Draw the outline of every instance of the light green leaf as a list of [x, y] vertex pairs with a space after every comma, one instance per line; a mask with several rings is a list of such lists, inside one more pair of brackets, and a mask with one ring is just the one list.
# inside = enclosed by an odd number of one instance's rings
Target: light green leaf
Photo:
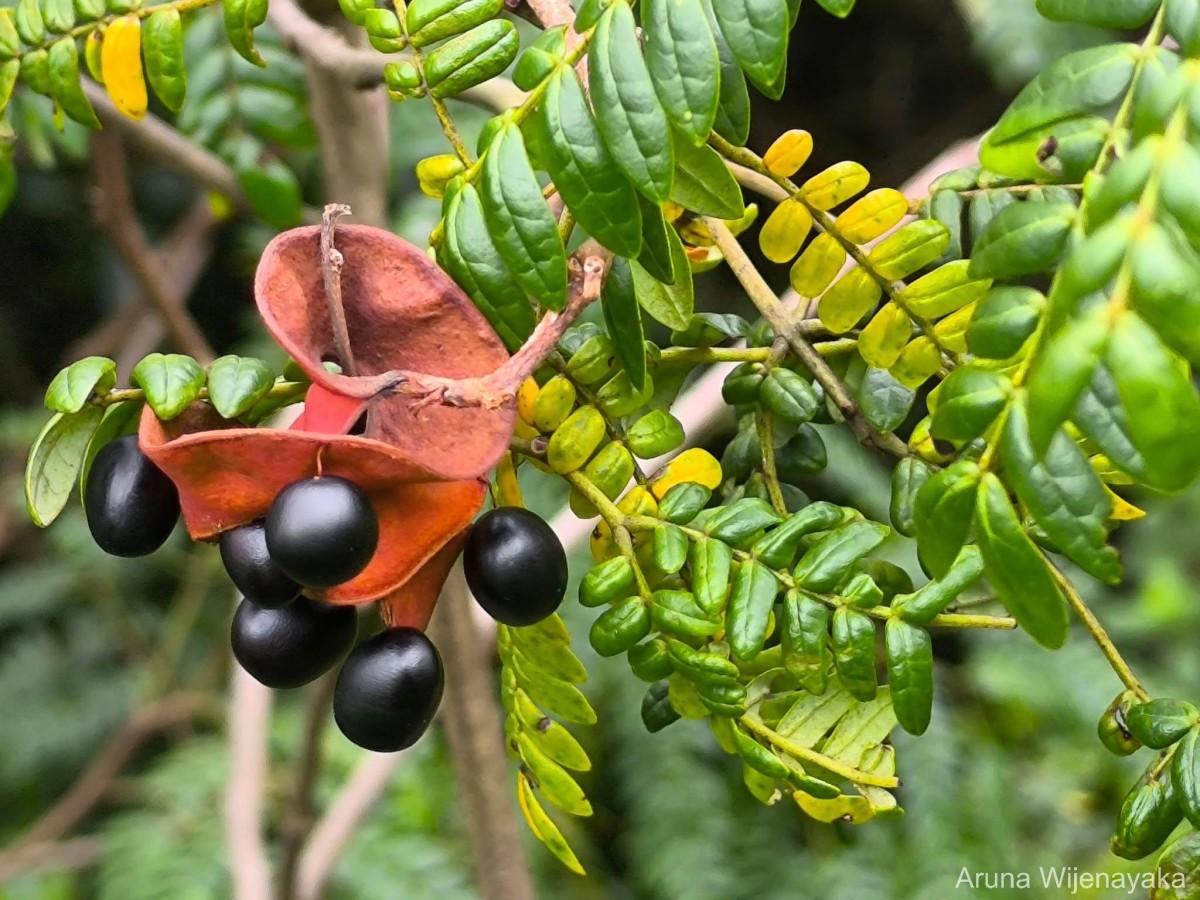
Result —
[[206, 379], [205, 372], [193, 358], [184, 355], [154, 353], [143, 358], [134, 368], [131, 374], [131, 381], [143, 390], [148, 404], [160, 419], [169, 420], [177, 416], [198, 398]]
[[31, 448], [25, 472], [24, 483], [27, 511], [36, 526], [45, 527], [52, 523], [66, 505], [84, 462], [88, 445], [105, 413], [101, 407], [89, 405], [74, 413], [56, 413], [41, 431]]
[[709, 146], [695, 147], [681, 143], [676, 149], [677, 165], [674, 184], [669, 198], [693, 213], [725, 219], [736, 219], [743, 215], [745, 208], [741, 189], [721, 156]]
[[269, 364], [259, 359], [229, 355], [218, 358], [210, 365], [208, 377], [209, 401], [225, 419], [236, 419], [248, 411], [271, 390], [275, 376]]
[[60, 371], [48, 387], [45, 398], [45, 406], [52, 411], [67, 413], [78, 412], [93, 396], [107, 393], [116, 383], [116, 366], [114, 361], [105, 357], [91, 356], [79, 360]]

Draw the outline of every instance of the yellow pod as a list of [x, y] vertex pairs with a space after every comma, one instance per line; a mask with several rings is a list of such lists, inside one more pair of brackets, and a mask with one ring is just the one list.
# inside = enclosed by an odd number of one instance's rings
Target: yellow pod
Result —
[[809, 158], [813, 149], [813, 138], [809, 132], [799, 129], [793, 129], [785, 133], [775, 140], [764, 156], [763, 161], [770, 172], [780, 177], [789, 177], [799, 170]]
[[786, 263], [796, 256], [809, 233], [813, 223], [811, 214], [803, 204], [793, 199], [787, 199], [778, 205], [764, 224], [759, 237], [760, 247], [767, 258], [776, 263]]
[[830, 234], [820, 234], [812, 241], [800, 256], [790, 271], [791, 286], [803, 297], [810, 298], [815, 297], [825, 290], [846, 262], [847, 255], [845, 249]]
[[893, 303], [888, 303], [879, 310], [863, 330], [859, 337], [858, 349], [861, 356], [870, 366], [885, 369], [889, 368], [896, 362], [912, 335], [912, 323], [907, 313]]
[[141, 56], [141, 23], [136, 15], [125, 15], [113, 21], [105, 31], [101, 48], [101, 69], [107, 93], [120, 112], [133, 119], [140, 120], [147, 114], [148, 97]]
[[552, 470], [560, 474], [570, 473], [582, 467], [594, 453], [605, 435], [604, 417], [591, 405], [576, 409], [550, 437], [547, 453], [547, 463]]
[[939, 371], [941, 364], [941, 355], [936, 345], [927, 336], [921, 336], [906, 346], [897, 361], [890, 369], [891, 375], [907, 387], [914, 390]]
[[868, 242], [882, 235], [900, 222], [908, 212], [908, 201], [902, 193], [892, 188], [881, 188], [867, 194], [854, 203], [837, 217], [835, 224], [844, 237], [857, 244]]
[[665, 466], [652, 480], [651, 487], [654, 496], [660, 500], [675, 486], [682, 483], [697, 483], [710, 490], [716, 490], [724, 479], [719, 461], [707, 451], [701, 448], [691, 448], [681, 453]]
[[539, 392], [539, 387], [535, 379], [529, 377], [521, 384], [517, 396], [517, 407], [519, 419], [529, 426], [534, 427], [533, 406]]
[[869, 173], [861, 164], [851, 161], [843, 161], [833, 165], [806, 181], [801, 189], [804, 199], [815, 208], [822, 210], [828, 210], [858, 194], [867, 187], [870, 179]]
[[576, 399], [576, 389], [571, 380], [562, 375], [556, 375], [543, 385], [533, 402], [532, 413], [534, 426], [544, 433], [552, 433], [563, 424], [571, 413]]
[[875, 307], [882, 294], [882, 289], [870, 274], [861, 268], [853, 268], [837, 281], [821, 298], [818, 305], [818, 316], [821, 322], [835, 334], [848, 332]]

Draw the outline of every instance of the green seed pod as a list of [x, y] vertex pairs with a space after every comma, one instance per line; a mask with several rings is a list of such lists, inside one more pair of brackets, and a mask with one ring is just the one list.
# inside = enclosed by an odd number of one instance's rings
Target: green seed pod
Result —
[[636, 645], [628, 651], [628, 661], [633, 674], [642, 681], [655, 682], [665, 679], [673, 673], [674, 667], [664, 639], [656, 638], [647, 642]]
[[1160, 847], [1183, 818], [1172, 778], [1166, 772], [1152, 780], [1149, 770], [1131, 790], [1123, 802], [1110, 846], [1113, 853], [1125, 859], [1142, 859]]
[[642, 459], [651, 459], [676, 449], [683, 443], [685, 436], [683, 427], [676, 418], [664, 410], [654, 409], [637, 419], [628, 429], [626, 435], [626, 443], [635, 456]]
[[631, 597], [607, 609], [594, 621], [589, 633], [590, 643], [597, 653], [605, 657], [611, 657], [626, 652], [648, 635], [650, 628], [650, 617], [644, 601], [639, 597]]
[[776, 367], [763, 379], [759, 387], [758, 400], [767, 409], [783, 421], [797, 424], [810, 421], [820, 406], [820, 401], [808, 382], [797, 373], [787, 368]]
[[1144, 745], [1128, 730], [1127, 717], [1130, 709], [1137, 701], [1137, 696], [1134, 692], [1127, 690], [1117, 696], [1101, 716], [1097, 726], [1098, 737], [1103, 746], [1112, 753], [1119, 756], [1129, 756]]
[[927, 730], [931, 717], [933, 694], [933, 660], [931, 638], [926, 630], [893, 617], [888, 620], [885, 630], [887, 665], [893, 708], [899, 723], [909, 734], [920, 735]]
[[864, 613], [840, 606], [834, 613], [831, 632], [833, 641], [834, 659], [838, 675], [846, 689], [854, 698], [864, 702], [875, 699], [878, 684], [875, 662], [875, 628], [872, 619]]
[[570, 473], [580, 468], [590, 459], [605, 435], [605, 425], [603, 417], [593, 406], [584, 406], [572, 413], [550, 438], [547, 450], [547, 462], [551, 469], [560, 474]]
[[576, 397], [576, 389], [571, 380], [562, 375], [556, 375], [544, 384], [538, 392], [533, 404], [532, 412], [535, 428], [546, 434], [552, 433], [563, 424], [574, 408]]
[[635, 578], [632, 565], [626, 557], [621, 556], [603, 562], [592, 568], [581, 581], [579, 592], [580, 603], [586, 607], [592, 608], [611, 603], [628, 594], [635, 584]]
[[514, 60], [519, 49], [519, 37], [514, 25], [508, 20], [492, 19], [446, 42], [426, 56], [424, 69], [425, 81], [432, 95], [440, 99], [451, 97], [500, 75]]
[[663, 496], [659, 506], [659, 516], [666, 521], [678, 525], [685, 525], [691, 522], [708, 503], [713, 493], [702, 485], [692, 482], [684, 482], [674, 486]]
[[776, 465], [778, 477], [785, 482], [794, 483], [804, 478], [821, 473], [826, 467], [828, 462], [827, 451], [823, 440], [815, 428], [807, 424], [801, 426], [796, 435], [776, 451]]
[[641, 717], [644, 725], [649, 733], [655, 733], [679, 720], [681, 716], [670, 702], [668, 682], [664, 680], [651, 685], [643, 699], [641, 707]]
[[832, 659], [828, 646], [829, 628], [829, 609], [819, 601], [790, 589], [785, 596], [781, 624], [781, 640], [784, 664], [789, 673], [798, 679], [803, 688], [814, 695], [822, 695], [827, 690], [829, 670]]
[[733, 406], [756, 403], [758, 401], [760, 388], [765, 376], [761, 364], [753, 363], [743, 363], [732, 370], [723, 382], [722, 391], [722, 397], [726, 404]]
[[611, 376], [617, 367], [617, 359], [612, 341], [607, 335], [597, 334], [585, 340], [569, 358], [567, 369], [571, 378], [585, 385], [595, 384]]

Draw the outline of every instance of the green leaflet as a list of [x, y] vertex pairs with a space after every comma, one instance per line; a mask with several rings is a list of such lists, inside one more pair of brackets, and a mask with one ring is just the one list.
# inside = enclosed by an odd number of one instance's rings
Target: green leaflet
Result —
[[194, 359], [184, 355], [153, 353], [142, 359], [131, 372], [130, 381], [143, 390], [148, 404], [160, 419], [169, 420], [179, 415], [198, 397], [206, 379], [205, 372]]
[[43, 42], [46, 34], [44, 21], [38, 0], [18, 0], [15, 7], [14, 16], [16, 29], [22, 41], [29, 45], [38, 45]]
[[695, 681], [713, 685], [737, 683], [741, 673], [735, 664], [722, 656], [712, 652], [698, 651], [679, 641], [672, 639], [667, 642], [668, 653], [675, 668]]
[[954, 370], [944, 381], [940, 390], [937, 408], [932, 418], [931, 433], [934, 437], [954, 441], [969, 441], [983, 434], [1007, 404], [1012, 391], [1012, 385], [1008, 378], [996, 372], [973, 366], [964, 366]]
[[662, 631], [685, 638], [707, 638], [721, 630], [724, 623], [715, 613], [711, 613], [700, 607], [692, 594], [676, 590], [658, 590], [653, 596], [650, 611], [653, 622]]
[[1161, 341], [1150, 327], [1134, 313], [1126, 311], [1114, 323], [1105, 358], [1114, 378], [1118, 395], [1128, 421], [1130, 434], [1145, 463], [1144, 481], [1148, 486], [1165, 491], [1181, 490], [1192, 482], [1200, 470], [1200, 404], [1187, 371], [1180, 361]]
[[1067, 418], [1081, 393], [1088, 385], [1104, 353], [1110, 334], [1110, 322], [1104, 310], [1100, 309], [1085, 319], [1071, 322], [1058, 333], [1036, 358], [1028, 383], [1028, 390], [1031, 440], [1036, 451], [1043, 453], [1051, 438]]
[[660, 501], [658, 513], [659, 518], [676, 525], [685, 525], [691, 522], [708, 503], [712, 495], [712, 491], [703, 485], [693, 482], [683, 482], [673, 486]]
[[969, 272], [975, 278], [1007, 279], [1049, 271], [1058, 261], [1077, 213], [1076, 207], [1068, 203], [1028, 201], [1009, 205], [990, 221], [974, 247]]
[[712, 7], [726, 42], [749, 81], [770, 98], [777, 99], [782, 95], [781, 75], [786, 64], [789, 24], [789, 12], [785, 0], [714, 0]]
[[915, 532], [915, 506], [917, 494], [934, 473], [934, 469], [927, 463], [915, 457], [906, 457], [898, 462], [892, 473], [890, 500], [890, 519], [894, 531], [911, 538]]
[[652, 683], [659, 681], [670, 676], [674, 670], [666, 642], [661, 638], [655, 638], [647, 642], [637, 645], [628, 652], [628, 660], [632, 673], [641, 680]]
[[79, 67], [78, 49], [74, 38], [64, 37], [51, 44], [48, 53], [48, 68], [51, 96], [71, 118], [92, 129], [99, 129], [100, 125], [90, 101], [83, 92]]
[[618, 0], [602, 16], [596, 28], [589, 56], [591, 73], [590, 85], [599, 131], [618, 165], [648, 198], [660, 204], [669, 198], [674, 174], [674, 155], [670, 127], [665, 113], [656, 96], [637, 38], [632, 10], [626, 0]]
[[579, 600], [582, 605], [589, 608], [601, 606], [613, 602], [626, 595], [634, 588], [635, 578], [632, 566], [627, 557], [618, 556], [601, 563], [591, 569], [582, 579], [579, 590]]
[[911, 624], [924, 625], [932, 621], [934, 617], [944, 611], [961, 593], [978, 579], [983, 571], [983, 564], [978, 548], [972, 544], [964, 547], [944, 577], [931, 581], [915, 592], [900, 594], [892, 599], [892, 610]]
[[24, 478], [24, 485], [27, 511], [36, 526], [45, 527], [52, 523], [66, 505], [84, 462], [88, 445], [104, 415], [103, 408], [89, 405], [74, 413], [57, 413], [49, 421], [36, 438], [30, 450]]
[[712, 0], [702, 0], [706, 17], [718, 49], [720, 70], [719, 75], [719, 100], [713, 130], [723, 138], [738, 146], [743, 145], [748, 138], [750, 123], [750, 99], [745, 77], [717, 22], [713, 8]]
[[689, 559], [696, 605], [706, 614], [717, 614], [725, 605], [730, 589], [730, 575], [732, 567], [732, 549], [722, 541], [710, 538], [704, 538], [691, 543], [689, 550]]
[[561, 65], [550, 77], [541, 103], [531, 122], [538, 135], [536, 143], [556, 187], [577, 221], [591, 236], [619, 256], [635, 258], [642, 246], [642, 219], [636, 202], [638, 195], [632, 184], [616, 166], [600, 135], [575, 70]]
[[[640, 710], [643, 723], [648, 732], [655, 733], [679, 720], [681, 716], [675, 706], [677, 690], [676, 684], [690, 684], [672, 677], [671, 682], [663, 680], [651, 685], [644, 696]], [[693, 689], [691, 698], [695, 699]]]
[[[1129, 253], [1132, 278], [1132, 307], [1172, 348], [1194, 364], [1200, 361], [1200, 297], [1194, 287], [1200, 282], [1200, 266], [1193, 251], [1181, 233], [1169, 231], [1163, 225], [1152, 222], [1143, 229], [1133, 242], [1131, 252], [1127, 241], [1119, 249]], [[1174, 173], [1174, 177], [1194, 178], [1193, 171]]]
[[713, 537], [737, 547], [751, 540], [764, 529], [781, 521], [781, 517], [770, 504], [758, 498], [744, 497], [725, 507], [714, 509], [711, 517], [706, 520], [704, 530]]
[[601, 300], [603, 315], [617, 355], [634, 390], [640, 393], [646, 385], [647, 365], [643, 326], [632, 273], [628, 259], [616, 257], [602, 289]]
[[503, 0], [413, 0], [408, 6], [406, 26], [412, 45], [421, 48], [462, 33], [499, 15], [504, 6]]
[[942, 577], [948, 572], [966, 541], [975, 512], [977, 490], [980, 477], [979, 467], [974, 461], [964, 460], [953, 464], [932, 476], [918, 492], [914, 509], [914, 529], [921, 565], [935, 578]]
[[821, 407], [821, 401], [809, 382], [792, 370], [781, 367], [775, 367], [770, 370], [759, 386], [758, 398], [762, 405], [776, 416], [786, 422], [800, 423], [809, 422]]
[[1149, 769], [1124, 799], [1111, 845], [1112, 853], [1127, 859], [1141, 859], [1158, 849], [1183, 818], [1173, 780], [1169, 773], [1163, 773], [1157, 778], [1151, 778]]
[[516, 739], [521, 759], [536, 779], [539, 790], [546, 799], [565, 812], [578, 816], [588, 816], [592, 814], [592, 808], [582, 789], [564, 768], [544, 753], [527, 733], [520, 732]]
[[237, 170], [238, 181], [252, 209], [269, 225], [278, 229], [290, 228], [300, 224], [303, 216], [303, 206], [300, 184], [294, 172], [285, 164], [277, 159], [270, 159], [264, 164], [257, 164]]
[[1040, 644], [1055, 650], [1066, 642], [1068, 625], [1067, 604], [1044, 557], [1026, 534], [1002, 484], [994, 474], [986, 472], [978, 490], [976, 536], [984, 564], [984, 570], [998, 597], [1021, 626]]
[[105, 357], [91, 356], [79, 360], [59, 372], [49, 385], [45, 397], [45, 406], [52, 411], [67, 413], [77, 413], [93, 396], [107, 393], [116, 384], [116, 365], [114, 361]]
[[1168, 698], [1158, 698], [1144, 703], [1137, 703], [1131, 706], [1126, 717], [1126, 724], [1131, 734], [1144, 745], [1153, 749], [1164, 749], [1173, 745], [1200, 721], [1200, 710], [1194, 705], [1186, 701]]
[[823, 536], [802, 557], [794, 572], [797, 584], [809, 590], [819, 592], [832, 591], [849, 574], [853, 565], [880, 545], [890, 532], [889, 528], [878, 523], [859, 520], [839, 527]]
[[186, 97], [187, 73], [184, 64], [183, 30], [179, 11], [174, 9], [165, 9], [154, 13], [145, 20], [142, 27], [142, 47], [147, 77], [152, 88], [168, 109], [178, 113]]
[[841, 524], [845, 518], [845, 509], [824, 501], [817, 501], [798, 511], [776, 527], [771, 529], [754, 543], [752, 550], [754, 557], [771, 568], [780, 569], [790, 567], [802, 540], [810, 534], [831, 529]]
[[1146, 23], [1161, 4], [1162, 0], [1037, 0], [1037, 9], [1046, 19], [1065, 22], [1079, 22], [1096, 26], [1121, 30], [1133, 29]]
[[653, 560], [657, 568], [665, 574], [673, 574], [681, 570], [687, 559], [689, 547], [688, 537], [679, 527], [668, 524], [656, 526], [653, 532]]
[[1046, 302], [1045, 296], [1032, 288], [1007, 285], [993, 288], [977, 307], [966, 334], [968, 349], [976, 356], [991, 359], [1007, 359], [1017, 354], [1035, 329]]
[[566, 253], [555, 219], [548, 206], [528, 158], [520, 128], [510, 122], [499, 131], [487, 151], [480, 192], [485, 218], [499, 254], [525, 292], [540, 304], [552, 310], [561, 310], [566, 303], [567, 285]]
[[[881, 685], [874, 699], [852, 705], [849, 711], [837, 724], [824, 745], [823, 752], [832, 757], [853, 764], [862, 763], [866, 768], [870, 763], [863, 758], [866, 750], [874, 748], [887, 738], [897, 723], [892, 707], [889, 688]], [[868, 770], [881, 771], [894, 770], [894, 759], [889, 760], [886, 754]]]
[[0, 13], [0, 59], [10, 60], [19, 55], [21, 51], [20, 38], [14, 23], [14, 14], [11, 8], [5, 7]]
[[931, 717], [934, 685], [932, 644], [928, 632], [923, 628], [911, 625], [897, 618], [890, 618], [885, 628], [886, 661], [893, 708], [900, 726], [910, 734], [921, 735], [927, 730]]
[[636, 260], [630, 262], [636, 298], [643, 309], [655, 320], [672, 329], [679, 330], [687, 327], [694, 310], [694, 286], [692, 276], [680, 238], [673, 228], [667, 227], [666, 234], [672, 266], [676, 276], [673, 284], [663, 284]]
[[1013, 400], [999, 449], [1007, 477], [1021, 501], [1054, 544], [1089, 574], [1109, 584], [1119, 583], [1123, 570], [1116, 551], [1107, 545], [1106, 523], [1112, 511], [1112, 504], [1103, 484], [1081, 449], [1062, 429], [1057, 432], [1044, 455], [1035, 453], [1029, 434], [1025, 394], [1021, 391]]
[[265, 22], [268, 9], [268, 0], [227, 0], [221, 4], [223, 8], [225, 30], [230, 43], [240, 56], [256, 66], [265, 67], [267, 63], [254, 45], [254, 29]]
[[[860, 382], [851, 386], [867, 421], [874, 427], [882, 431], [892, 431], [904, 423], [916, 398], [916, 391], [904, 385], [886, 369], [864, 366]], [[853, 382], [852, 374], [861, 362], [855, 359], [847, 380]]]
[[834, 612], [831, 629], [834, 660], [839, 679], [851, 696], [860, 701], [871, 701], [877, 696], [878, 686], [875, 659], [875, 627], [871, 618], [864, 613], [845, 607], [840, 607]]
[[[1071, 53], [1055, 61], [1024, 88], [985, 137], [980, 149], [980, 162], [986, 170], [1019, 179], [1045, 179], [1049, 173], [1037, 156], [1047, 137], [1054, 135], [1061, 144], [1090, 130], [1098, 132], [1101, 142], [1109, 124], [1102, 118], [1124, 95], [1129, 86], [1139, 50], [1133, 44], [1112, 44]], [[1061, 173], [1066, 180], [1078, 177], [1094, 160], [1094, 151], [1091, 160], [1080, 158], [1077, 171], [1072, 168]], [[1101, 144], [1096, 141], [1095, 153]]]
[[706, 144], [698, 147], [682, 144], [676, 148], [676, 159], [677, 163], [674, 182], [670, 195], [671, 200], [693, 213], [725, 219], [737, 219], [744, 214], [745, 208], [741, 189], [721, 156]]
[[668, 232], [674, 232], [674, 227], [667, 223], [661, 206], [647, 199], [639, 193], [637, 197], [643, 229], [641, 250], [636, 257], [636, 261], [657, 280], [666, 285], [673, 285], [682, 271], [679, 267], [680, 262], [686, 261], [686, 256], [680, 258], [676, 251], [675, 243], [680, 243], [679, 250], [682, 250], [681, 242], [670, 237]]
[[75, 11], [72, 0], [40, 0], [44, 23], [48, 31], [55, 34], [63, 34], [71, 30], [75, 23]]
[[590, 771], [591, 762], [583, 748], [569, 731], [559, 723], [548, 718], [519, 686], [514, 692], [514, 711], [530, 740], [541, 752], [560, 765], [576, 771]]
[[746, 661], [753, 660], [761, 652], [767, 636], [770, 615], [779, 586], [772, 572], [757, 561], [747, 561], [739, 566], [730, 595], [727, 618], [727, 639], [734, 657]]
[[425, 58], [424, 75], [430, 94], [438, 99], [452, 97], [471, 87], [485, 82], [501, 74], [515, 58], [519, 49], [520, 39], [513, 22], [502, 19], [491, 19], [437, 47]]
[[1145, 463], [1130, 434], [1127, 418], [1118, 398], [1115, 380], [1106, 365], [1101, 364], [1096, 366], [1090, 383], [1080, 394], [1070, 417], [1083, 434], [1096, 444], [1112, 463], [1135, 479], [1144, 480]]
[[834, 681], [832, 690], [802, 694], [780, 720], [776, 728], [777, 732], [802, 746], [813, 747], [857, 704], [840, 683]]
[[529, 675], [530, 667], [528, 662], [521, 657], [514, 655], [512, 662], [519, 682], [532, 700], [539, 706], [567, 722], [584, 725], [594, 724], [597, 720], [595, 712], [584, 696], [575, 685], [558, 679], [533, 677]]
[[247, 412], [270, 391], [275, 379], [274, 373], [268, 363], [258, 359], [229, 355], [218, 358], [210, 365], [208, 377], [209, 401], [225, 419], [237, 419]]
[[[10, 100], [21, 70], [21, 59], [11, 59], [0, 64], [0, 114], [3, 114]], [[4, 154], [4, 172], [0, 180], [0, 197], [6, 210], [11, 200], [13, 190], [15, 186], [15, 173], [10, 154]]]
[[1172, 762], [1172, 777], [1182, 811], [1194, 828], [1200, 821], [1200, 731], [1192, 727], [1181, 741], [1174, 754]]
[[446, 196], [443, 252], [447, 270], [472, 299], [511, 350], [518, 349], [532, 332], [534, 324], [532, 309], [495, 246], [485, 219], [481, 202], [474, 186], [467, 184], [459, 191], [448, 192]]
[[[828, 609], [822, 602], [790, 589], [784, 599], [780, 631], [784, 666], [811, 695], [822, 695], [826, 691], [832, 658], [828, 647], [829, 615]], [[780, 732], [786, 734], [784, 717], [780, 723]]]
[[703, 0], [644, 0], [642, 14], [646, 63], [657, 94], [667, 115], [679, 133], [692, 145], [699, 146], [705, 143], [715, 121], [719, 91], [719, 53], [703, 4]]
[[634, 596], [616, 604], [603, 612], [594, 622], [589, 633], [589, 641], [599, 655], [605, 657], [612, 657], [626, 652], [648, 635], [650, 628], [650, 616], [644, 599]]

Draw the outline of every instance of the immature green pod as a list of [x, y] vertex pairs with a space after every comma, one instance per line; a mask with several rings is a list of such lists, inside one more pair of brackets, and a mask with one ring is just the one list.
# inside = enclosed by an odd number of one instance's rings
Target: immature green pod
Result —
[[648, 732], [655, 733], [672, 724], [682, 718], [670, 701], [669, 694], [669, 683], [664, 680], [651, 685], [644, 697], [641, 706], [641, 718]]
[[733, 555], [730, 547], [722, 541], [711, 538], [704, 538], [691, 543], [689, 550], [689, 557], [695, 601], [699, 608], [709, 614], [718, 614], [724, 607], [729, 594]]
[[1127, 716], [1128, 728], [1132, 734], [1146, 746], [1155, 749], [1164, 749], [1174, 744], [1200, 721], [1200, 709], [1187, 701], [1165, 698], [1161, 698], [1131, 706]]
[[626, 557], [620, 556], [601, 563], [592, 568], [581, 581], [579, 592], [580, 603], [585, 607], [594, 608], [613, 602], [622, 597], [627, 596], [634, 586], [635, 577], [632, 565]]
[[893, 708], [899, 723], [909, 734], [920, 735], [927, 730], [931, 717], [933, 694], [933, 660], [931, 638], [926, 630], [893, 617], [889, 619], [885, 628], [885, 637], [888, 677]]
[[485, 82], [501, 74], [514, 59], [519, 49], [519, 37], [512, 23], [501, 19], [493, 19], [441, 45], [426, 57], [424, 69], [425, 81], [434, 97], [441, 99], [454, 96], [469, 88]]
[[1153, 779], [1148, 771], [1126, 796], [1119, 814], [1116, 829], [1110, 845], [1112, 852], [1125, 859], [1142, 859], [1159, 848], [1183, 818], [1173, 780], [1165, 771]]
[[982, 559], [977, 546], [967, 545], [961, 552], [944, 577], [930, 582], [915, 592], [896, 596], [892, 602], [892, 609], [908, 622], [917, 625], [926, 625], [955, 600], [962, 592], [979, 578], [983, 571]]
[[665, 574], [674, 574], [681, 570], [687, 559], [689, 547], [688, 536], [675, 525], [665, 524], [656, 527], [653, 532], [652, 547], [654, 565]]
[[788, 672], [797, 678], [804, 689], [815, 695], [822, 695], [827, 690], [829, 670], [832, 659], [829, 649], [829, 612], [824, 603], [790, 589], [785, 596], [782, 613], [781, 630], [781, 640], [784, 664]]
[[618, 364], [614, 346], [608, 335], [598, 334], [586, 339], [570, 357], [567, 366], [568, 373], [573, 380], [585, 385], [595, 384], [611, 376]]
[[646, 637], [650, 629], [650, 616], [645, 603], [640, 597], [630, 597], [608, 609], [597, 618], [590, 629], [589, 638], [591, 645], [600, 656], [611, 657], [626, 652]]
[[410, 43], [417, 48], [423, 48], [437, 42], [463, 33], [497, 16], [503, 8], [504, 0], [413, 0], [408, 6], [406, 22]]
[[846, 689], [854, 698], [864, 702], [876, 698], [878, 683], [875, 662], [875, 628], [872, 619], [864, 613], [844, 607], [840, 607], [834, 612], [831, 632], [833, 641], [834, 659], [838, 675]]
[[698, 606], [693, 595], [685, 591], [664, 589], [654, 593], [650, 611], [653, 622], [662, 631], [684, 638], [700, 639], [709, 637], [721, 630], [723, 622], [717, 617], [711, 616]]
[[768, 567], [779, 569], [789, 567], [792, 563], [801, 542], [807, 535], [836, 527], [844, 521], [847, 512], [843, 508], [824, 501], [819, 501], [809, 505], [791, 516], [778, 526], [769, 530], [752, 545], [751, 552]]
[[647, 642], [639, 644], [629, 650], [627, 658], [632, 672], [640, 680], [653, 683], [668, 678], [675, 670], [665, 639], [656, 638]]
[[712, 491], [702, 485], [692, 482], [684, 482], [674, 486], [663, 496], [659, 506], [659, 514], [662, 519], [676, 525], [685, 525], [691, 522], [708, 503], [712, 495]]
[[1127, 722], [1128, 713], [1131, 706], [1138, 702], [1136, 693], [1127, 689], [1116, 697], [1100, 718], [1097, 727], [1098, 738], [1106, 749], [1118, 756], [1128, 756], [1140, 749], [1143, 745], [1129, 730]]
[[733, 406], [756, 403], [759, 396], [760, 387], [765, 377], [763, 368], [760, 364], [750, 363], [743, 363], [733, 369], [723, 382], [722, 391], [722, 397], [726, 404]]
[[676, 449], [683, 443], [685, 436], [683, 427], [677, 419], [665, 410], [655, 409], [642, 416], [633, 423], [626, 432], [626, 442], [633, 454], [642, 459], [651, 459]]
[[594, 407], [589, 405], [579, 408], [569, 416], [550, 438], [547, 450], [547, 463], [554, 472], [565, 474], [578, 470], [590, 459], [605, 435], [604, 419]]
[[667, 639], [667, 650], [676, 670], [695, 681], [707, 684], [730, 684], [738, 681], [740, 673], [736, 665], [718, 654], [696, 650], [684, 643], [674, 639]]
[[556, 375], [544, 384], [537, 394], [532, 407], [533, 424], [542, 432], [548, 434], [553, 432], [562, 425], [573, 410], [576, 398], [576, 388], [570, 379], [562, 375]]
[[[632, 478], [635, 466], [632, 456], [624, 445], [616, 442], [609, 442], [586, 465], [584, 472], [592, 483], [610, 500], [615, 500], [621, 493]], [[569, 499], [571, 510], [582, 518], [590, 518], [599, 514], [592, 503], [572, 488]]]
[[792, 370], [780, 366], [772, 369], [759, 386], [758, 399], [762, 406], [784, 421], [797, 424], [811, 421], [821, 402], [807, 380]]

